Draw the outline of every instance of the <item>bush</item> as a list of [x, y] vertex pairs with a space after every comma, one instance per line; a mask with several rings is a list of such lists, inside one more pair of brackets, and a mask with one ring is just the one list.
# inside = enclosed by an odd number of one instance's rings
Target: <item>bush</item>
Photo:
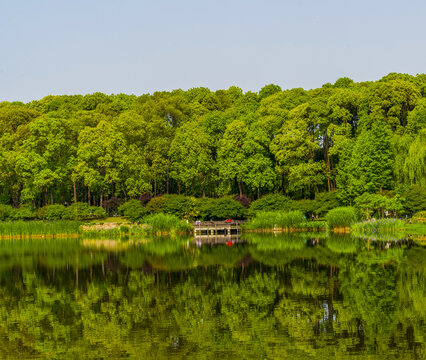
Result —
[[240, 219], [245, 218], [246, 212], [245, 208], [237, 201], [231, 196], [228, 196], [216, 199], [208, 198], [203, 198], [197, 199], [196, 204], [196, 212], [201, 219], [206, 220], [222, 220], [230, 218], [231, 219]]
[[128, 218], [130, 220], [134, 222], [135, 222], [142, 219], [148, 212], [148, 210], [144, 207], [143, 206], [139, 200], [130, 200], [118, 208], [118, 211]]
[[289, 210], [289, 206], [292, 200], [281, 194], [269, 194], [257, 200], [253, 201], [250, 205], [249, 211], [250, 215], [254, 215], [257, 211], [270, 211]]
[[330, 210], [338, 207], [341, 205], [339, 200], [337, 196], [337, 192], [335, 191], [331, 191], [333, 192], [329, 192], [317, 193], [315, 197], [315, 213], [321, 216], [323, 216]]
[[81, 203], [77, 202], [67, 207], [63, 215], [63, 219], [68, 220], [77, 220], [92, 219], [96, 219], [105, 218], [106, 214], [105, 210], [101, 207], [94, 206], [90, 206], [86, 203]]
[[0, 204], [0, 221], [5, 221], [11, 219], [14, 211], [13, 207], [9, 205], [6, 205]]
[[12, 218], [15, 220], [30, 220], [35, 218], [36, 216], [36, 209], [31, 205], [23, 205], [19, 208], [14, 210], [12, 214]]
[[195, 217], [196, 213], [195, 204], [197, 200], [193, 197], [186, 197], [182, 195], [164, 195], [163, 197], [165, 200], [164, 207], [163, 209], [165, 213], [177, 216], [179, 218], [187, 218], [185, 219], [191, 218], [191, 219]]
[[297, 210], [302, 212], [305, 216], [309, 217], [313, 214], [318, 214], [317, 209], [316, 202], [315, 200], [305, 199], [307, 200], [290, 201], [288, 207], [292, 210]]
[[104, 200], [102, 205], [108, 215], [111, 216], [115, 214], [117, 214], [119, 206], [120, 206], [120, 199], [114, 196], [107, 200]]
[[128, 226], [123, 225], [121, 226], [120, 227], [120, 233], [129, 233], [130, 229]]
[[426, 219], [426, 211], [420, 211], [416, 213], [413, 216], [413, 220], [418, 221], [420, 219]]
[[357, 220], [357, 215], [356, 210], [352, 207], [339, 207], [329, 211], [326, 216], [327, 225], [331, 228], [338, 227], [347, 227], [356, 222]]
[[159, 213], [164, 212], [164, 211], [166, 200], [167, 199], [163, 196], [158, 196], [160, 197], [155, 197], [153, 198], [147, 203], [146, 208], [149, 212], [154, 213]]
[[44, 210], [42, 214], [43, 217], [41, 217], [42, 219], [51, 220], [58, 220], [62, 219], [65, 213], [66, 209], [66, 207], [58, 204], [59, 205], [52, 205], [39, 209], [38, 213], [37, 214], [38, 218], [40, 215], [40, 210], [42, 209]]
[[247, 197], [247, 196], [243, 194], [244, 195], [237, 195], [233, 198], [240, 203], [245, 209], [249, 208], [251, 201], [251, 199]]
[[407, 213], [411, 213], [426, 210], [426, 189], [416, 185], [412, 186], [402, 193], [401, 197], [405, 198], [404, 207]]

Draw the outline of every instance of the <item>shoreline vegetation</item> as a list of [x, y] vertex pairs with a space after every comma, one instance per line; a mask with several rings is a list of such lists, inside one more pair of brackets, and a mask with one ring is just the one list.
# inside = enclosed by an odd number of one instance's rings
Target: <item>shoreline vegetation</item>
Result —
[[[324, 219], [315, 219], [307, 220], [301, 211], [274, 211], [258, 212], [248, 219], [246, 223], [241, 224], [241, 228], [244, 233], [278, 233], [309, 232], [324, 233], [331, 232], [337, 234], [350, 234], [360, 237], [385, 237], [391, 234], [396, 234], [400, 237], [407, 236], [415, 236], [421, 239], [426, 238], [426, 228], [423, 211], [416, 217], [403, 220], [391, 218], [367, 219], [360, 221], [354, 208], [345, 207], [330, 210]], [[173, 236], [194, 234], [194, 227], [191, 222], [186, 219], [181, 219], [174, 215], [159, 213], [145, 216], [134, 222], [126, 217], [111, 217], [103, 219], [80, 221], [61, 220], [29, 221], [18, 220], [0, 222], [0, 239], [27, 238], [65, 238], [77, 237], [82, 235], [91, 237], [106, 236], [117, 238], [132, 236], [157, 235], [169, 235]]]

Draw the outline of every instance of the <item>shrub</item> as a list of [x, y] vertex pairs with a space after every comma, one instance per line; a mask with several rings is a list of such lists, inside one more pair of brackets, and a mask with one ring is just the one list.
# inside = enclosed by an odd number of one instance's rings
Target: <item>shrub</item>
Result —
[[341, 205], [339, 200], [337, 196], [337, 192], [335, 191], [331, 191], [333, 192], [329, 192], [317, 193], [315, 197], [315, 213], [321, 216], [323, 216], [330, 210], [338, 207]]
[[357, 215], [356, 210], [352, 207], [339, 207], [329, 211], [326, 216], [327, 223], [330, 228], [339, 227], [348, 227], [357, 220]]
[[421, 187], [417, 185], [413, 185], [403, 192], [401, 195], [405, 200], [404, 204], [404, 208], [406, 212], [411, 213], [426, 210], [426, 188]]
[[254, 215], [257, 211], [270, 211], [289, 210], [289, 206], [292, 201], [284, 195], [280, 194], [269, 194], [257, 200], [253, 201], [250, 205], [249, 211], [250, 215]]
[[244, 207], [237, 201], [231, 196], [226, 196], [218, 199], [204, 198], [198, 199], [196, 203], [196, 211], [201, 219], [221, 220], [230, 218], [233, 219], [241, 219], [245, 217], [246, 211]]
[[313, 214], [318, 214], [317, 209], [316, 202], [315, 200], [306, 199], [306, 200], [291, 201], [288, 205], [291, 210], [296, 210], [301, 211], [304, 215], [308, 217], [312, 215]]
[[0, 204], [0, 221], [5, 221], [11, 219], [14, 210], [11, 205], [6, 205]]
[[420, 219], [426, 219], [426, 211], [420, 211], [416, 213], [413, 216], [413, 220], [418, 221]]
[[174, 215], [180, 218], [194, 218], [196, 214], [195, 204], [196, 200], [194, 197], [186, 197], [182, 195], [164, 195], [163, 197], [165, 200], [163, 211], [168, 214]]
[[65, 213], [66, 209], [66, 207], [62, 205], [56, 204], [58, 205], [51, 205], [44, 208], [44, 213], [42, 218], [48, 220], [58, 220], [62, 219]]
[[146, 205], [152, 198], [152, 194], [148, 192], [147, 193], [143, 193], [145, 194], [140, 195], [139, 200], [140, 201], [142, 205], [146, 206]]
[[164, 211], [165, 204], [166, 202], [166, 198], [163, 196], [158, 196], [160, 197], [155, 197], [153, 198], [147, 203], [146, 208], [149, 212], [154, 213], [159, 213]]
[[96, 219], [101, 219], [106, 217], [106, 212], [104, 208], [103, 207], [95, 206], [90, 206], [89, 209], [89, 218]]
[[195, 203], [197, 217], [203, 220], [207, 220], [212, 219], [212, 214], [211, 210], [214, 206], [214, 199], [205, 197], [206, 198], [202, 198], [196, 199], [196, 205]]
[[12, 214], [12, 218], [15, 220], [27, 220], [34, 219], [36, 216], [36, 209], [31, 205], [23, 205], [19, 208], [14, 210]]
[[251, 199], [247, 197], [247, 196], [243, 194], [244, 195], [237, 195], [233, 198], [240, 203], [245, 209], [249, 208], [251, 201]]
[[128, 218], [130, 220], [134, 222], [135, 222], [142, 219], [148, 212], [146, 208], [142, 206], [141, 202], [138, 200], [130, 200], [118, 208], [118, 211]]
[[104, 200], [102, 205], [108, 215], [111, 216], [115, 214], [117, 214], [119, 206], [120, 206], [120, 199], [114, 196], [107, 200]]
[[77, 202], [67, 207], [63, 215], [63, 219], [68, 220], [96, 219], [105, 218], [106, 214], [105, 210], [101, 207], [94, 206], [90, 206], [86, 203], [81, 203]]
[[128, 226], [123, 225], [121, 226], [120, 227], [120, 233], [129, 233], [130, 229]]

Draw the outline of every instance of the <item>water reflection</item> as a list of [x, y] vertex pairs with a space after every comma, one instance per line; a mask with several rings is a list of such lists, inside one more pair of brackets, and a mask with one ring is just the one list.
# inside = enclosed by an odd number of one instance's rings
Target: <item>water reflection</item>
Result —
[[426, 249], [409, 240], [396, 241], [386, 248], [386, 243], [342, 236], [329, 237], [317, 233], [274, 236], [270, 234], [249, 235], [229, 245], [215, 242], [198, 244], [187, 238], [132, 238], [112, 243], [109, 239], [35, 240], [0, 241], [0, 358], [7, 358], [222, 358], [248, 359], [253, 358], [281, 359], [346, 357], [350, 355], [380, 359], [384, 357], [405, 358], [425, 358], [426, 284]]

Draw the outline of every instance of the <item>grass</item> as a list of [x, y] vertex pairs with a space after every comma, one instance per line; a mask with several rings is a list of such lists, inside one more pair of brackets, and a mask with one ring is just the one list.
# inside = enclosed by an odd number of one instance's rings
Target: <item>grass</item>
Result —
[[356, 222], [357, 216], [355, 209], [351, 207], [339, 207], [331, 210], [327, 213], [326, 218], [327, 223], [329, 227], [333, 229], [336, 228], [343, 228], [348, 227], [352, 224]]
[[101, 220], [97, 219], [90, 220], [90, 223], [101, 223], [99, 222], [106, 223], [111, 223], [126, 224], [130, 224], [131, 222], [125, 217], [108, 217], [106, 218]]
[[19, 238], [42, 237], [55, 237], [75, 235], [79, 235], [79, 227], [81, 223], [77, 221], [72, 221], [61, 220], [57, 221], [20, 221], [0, 222], [0, 238]]
[[372, 219], [356, 223], [351, 225], [351, 231], [355, 234], [361, 234], [359, 235], [370, 234], [372, 235], [375, 234], [393, 232], [400, 231], [404, 229], [406, 225], [402, 220], [396, 219]]
[[261, 230], [284, 229], [294, 229], [300, 227], [300, 225], [306, 223], [305, 219], [306, 220], [301, 211], [295, 210], [297, 211], [279, 212], [281, 211], [264, 212], [260, 212], [256, 213], [255, 217], [250, 220], [244, 227], [247, 230]]
[[415, 235], [422, 236], [426, 236], [426, 223], [415, 223], [411, 224], [407, 223], [405, 225], [405, 232], [409, 235]]
[[149, 226], [148, 231], [155, 233], [187, 233], [192, 231], [192, 224], [188, 223], [182, 221], [177, 217], [173, 215], [160, 213], [152, 215], [147, 216], [142, 220]]

